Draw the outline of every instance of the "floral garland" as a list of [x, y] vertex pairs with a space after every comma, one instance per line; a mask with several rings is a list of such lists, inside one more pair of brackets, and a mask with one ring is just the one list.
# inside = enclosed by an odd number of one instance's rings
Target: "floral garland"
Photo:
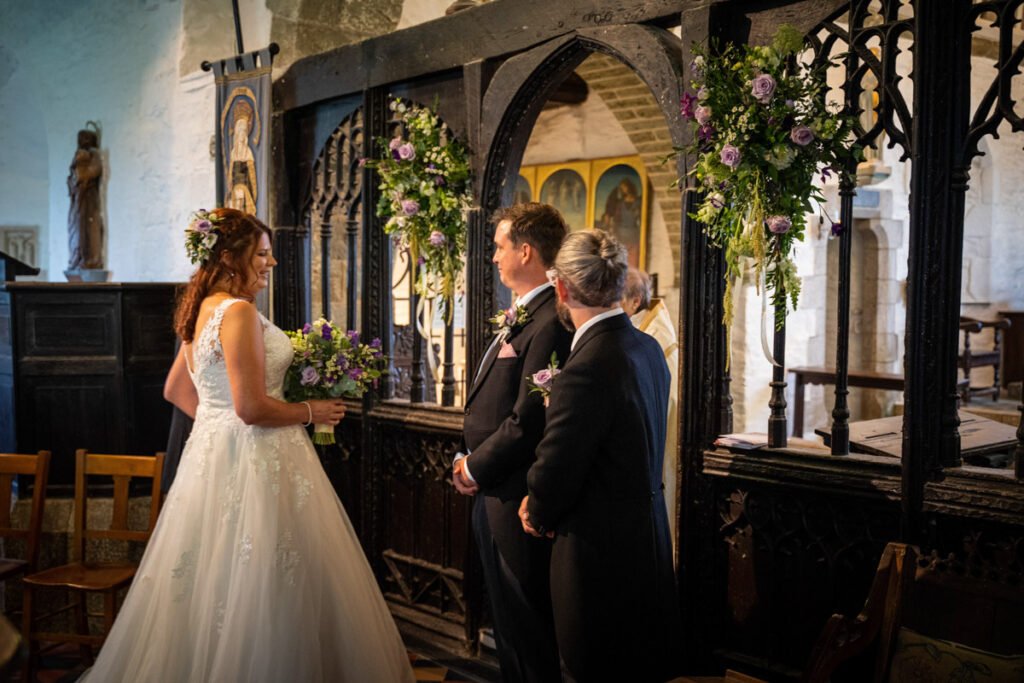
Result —
[[[729, 328], [732, 321], [732, 284], [741, 274], [741, 257], [753, 258], [759, 287], [763, 282], [775, 307], [775, 328], [783, 326], [788, 302], [796, 310], [801, 285], [791, 254], [796, 242], [804, 240], [807, 214], [825, 201], [814, 181], [818, 174], [823, 182], [833, 174], [847, 175], [861, 156], [860, 148], [850, 143], [856, 120], [825, 101], [827, 65], [815, 67], [797, 60], [805, 48], [803, 37], [794, 27], [782, 25], [769, 46], [729, 46], [714, 54], [695, 44], [691, 88], [681, 100], [681, 114], [692, 122], [693, 142], [682, 151], [697, 158], [690, 172], [706, 194], [694, 218], [702, 222], [712, 243], [724, 249], [727, 268], [723, 323]], [[834, 224], [832, 233], [837, 235], [842, 226]]]
[[391, 236], [398, 248], [406, 251], [410, 259], [416, 291], [426, 298], [440, 297], [449, 315], [454, 294], [461, 284], [467, 229], [465, 212], [471, 205], [471, 173], [467, 150], [430, 108], [394, 99], [389, 107], [401, 117], [403, 133], [390, 140], [379, 140], [383, 158], [366, 162], [379, 172], [381, 196], [377, 206], [377, 215], [387, 219], [383, 230]]

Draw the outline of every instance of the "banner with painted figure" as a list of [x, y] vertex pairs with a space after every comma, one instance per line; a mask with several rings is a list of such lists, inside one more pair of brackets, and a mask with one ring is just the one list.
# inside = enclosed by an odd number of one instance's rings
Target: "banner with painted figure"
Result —
[[268, 169], [270, 154], [269, 129], [271, 94], [271, 75], [272, 55], [269, 48], [212, 63], [217, 91], [216, 159], [217, 163], [217, 205], [239, 209], [252, 214], [264, 222], [268, 221]]

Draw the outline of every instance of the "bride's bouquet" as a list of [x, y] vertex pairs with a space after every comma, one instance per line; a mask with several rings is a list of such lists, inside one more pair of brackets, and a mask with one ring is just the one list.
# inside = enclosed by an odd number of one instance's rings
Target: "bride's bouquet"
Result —
[[[358, 331], [344, 332], [331, 321], [320, 318], [299, 330], [285, 332], [291, 340], [294, 351], [293, 360], [285, 378], [285, 394], [289, 401], [298, 402], [311, 399], [360, 398], [371, 386], [375, 386], [382, 373], [383, 358], [380, 339], [374, 339], [368, 344], [360, 343]], [[313, 442], [322, 445], [335, 443], [333, 425], [315, 424]]]

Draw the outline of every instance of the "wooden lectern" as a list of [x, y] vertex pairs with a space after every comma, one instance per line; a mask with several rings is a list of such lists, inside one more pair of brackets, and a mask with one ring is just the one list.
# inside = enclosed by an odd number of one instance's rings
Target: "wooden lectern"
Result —
[[39, 268], [33, 267], [0, 250], [0, 282], [5, 281], [11, 281], [15, 280], [17, 276], [34, 276], [39, 274]]

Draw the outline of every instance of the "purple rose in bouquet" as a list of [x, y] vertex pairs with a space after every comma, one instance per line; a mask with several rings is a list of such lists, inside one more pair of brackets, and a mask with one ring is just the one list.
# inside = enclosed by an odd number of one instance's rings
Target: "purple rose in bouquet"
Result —
[[755, 99], [762, 104], [766, 104], [770, 102], [776, 88], [776, 83], [774, 79], [771, 75], [762, 73], [755, 77], [751, 82], [751, 91]]
[[800, 146], [805, 146], [811, 143], [815, 139], [815, 135], [812, 129], [806, 126], [796, 126], [791, 130], [790, 139], [796, 144]]
[[309, 386], [314, 385], [321, 379], [316, 369], [311, 366], [306, 366], [301, 372], [301, 379], [300, 381], [303, 386]]
[[784, 234], [789, 231], [792, 226], [792, 222], [789, 217], [781, 215], [775, 215], [767, 218], [766, 222], [770, 231], [775, 234]]
[[415, 149], [411, 143], [404, 143], [399, 146], [397, 150], [400, 159], [406, 161], [414, 159], [416, 155], [415, 153]]
[[740, 164], [742, 157], [740, 150], [735, 146], [727, 144], [723, 146], [720, 155], [720, 159], [722, 163], [732, 169], [736, 169]]

